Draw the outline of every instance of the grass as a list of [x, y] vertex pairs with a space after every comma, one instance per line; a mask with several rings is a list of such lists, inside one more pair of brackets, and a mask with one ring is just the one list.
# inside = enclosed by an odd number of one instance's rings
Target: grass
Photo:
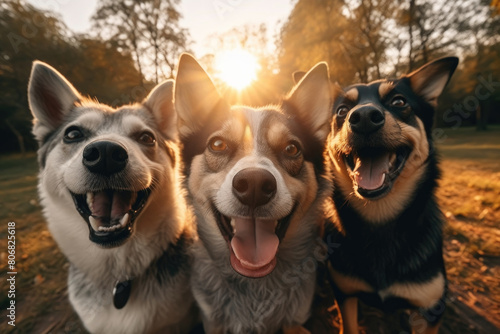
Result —
[[[448, 221], [445, 233], [445, 257], [453, 301], [470, 309], [500, 327], [500, 232], [499, 228], [500, 216], [500, 126], [479, 134], [470, 128], [444, 130], [444, 137], [436, 141], [442, 160], [443, 175], [438, 193], [439, 201]], [[18, 274], [16, 284], [16, 333], [50, 332], [55, 333], [80, 333], [84, 331], [67, 300], [66, 285], [67, 262], [47, 230], [38, 199], [36, 185], [38, 168], [35, 153], [24, 157], [14, 155], [0, 157], [0, 253], [2, 273], [6, 272], [7, 222], [16, 221], [16, 257]], [[446, 316], [444, 326], [448, 333], [481, 333], [468, 317], [454, 308]], [[9, 301], [6, 295], [7, 284], [4, 273], [0, 283], [0, 333], [9, 333], [14, 330], [6, 322], [6, 307]]]
[[462, 160], [486, 163], [488, 165], [496, 165], [496, 172], [500, 171], [500, 126], [496, 125], [489, 127], [488, 131], [478, 132], [473, 128], [465, 127], [454, 129], [443, 129], [436, 132], [435, 140], [442, 155], [448, 160]]
[[443, 170], [444, 175], [439, 192], [445, 207], [449, 207], [449, 216], [465, 218], [471, 223], [487, 224], [492, 227], [497, 227], [496, 222], [500, 221], [498, 214], [500, 207], [500, 126], [495, 126], [484, 132], [477, 132], [472, 128], [462, 128], [454, 130], [447, 130], [443, 133], [445, 139], [438, 141], [438, 147], [440, 154], [444, 157]]
[[446, 139], [438, 141], [438, 149], [443, 159], [441, 166], [443, 175], [437, 195], [448, 222], [445, 232], [445, 260], [447, 264], [447, 273], [450, 284], [450, 289], [458, 301], [500, 328], [500, 163], [500, 126], [492, 126], [487, 132], [477, 132], [472, 128], [462, 128], [454, 130], [445, 130]]
[[2, 278], [0, 282], [0, 303], [1, 313], [0, 332], [9, 333], [15, 329], [6, 322], [6, 309], [10, 302], [7, 294], [8, 288], [5, 274], [7, 270], [7, 222], [12, 221], [16, 223], [16, 292], [16, 333], [28, 333], [37, 332], [40, 325], [44, 323], [46, 315], [55, 311], [60, 312], [71, 307], [66, 300], [66, 280], [67, 262], [59, 250], [47, 229], [38, 200], [36, 184], [38, 168], [36, 156], [33, 152], [25, 157], [17, 155], [9, 156], [3, 156], [0, 161], [0, 237], [0, 257], [2, 261]]

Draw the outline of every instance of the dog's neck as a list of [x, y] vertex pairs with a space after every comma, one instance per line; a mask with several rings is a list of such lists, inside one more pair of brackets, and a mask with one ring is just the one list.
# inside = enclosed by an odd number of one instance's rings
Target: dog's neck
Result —
[[[434, 178], [429, 178], [424, 182], [419, 185], [415, 192], [415, 197], [411, 198], [403, 210], [393, 218], [384, 221], [380, 223], [372, 223], [363, 218], [349, 202], [342, 192], [338, 190], [334, 190], [332, 198], [336, 211], [337, 218], [335, 219], [339, 224], [344, 233], [353, 236], [359, 235], [359, 231], [367, 230], [373, 233], [380, 229], [386, 229], [388, 228], [398, 230], [398, 225], [404, 224], [407, 231], [414, 231], [425, 226], [427, 208], [430, 206], [436, 206], [434, 192], [437, 186], [437, 182]], [[431, 157], [426, 163], [424, 173], [439, 175], [439, 172], [436, 159]], [[339, 189], [336, 183], [334, 188]]]
[[91, 273], [80, 268], [71, 262], [70, 266], [72, 271], [82, 274], [94, 282], [98, 288], [112, 290], [116, 283], [120, 282], [131, 281], [133, 285], [141, 276], [154, 276], [160, 282], [167, 276], [173, 277], [182, 270], [190, 266], [191, 260], [190, 248], [194, 242], [195, 238], [192, 228], [187, 225], [178, 237], [170, 242], [168, 246], [159, 256], [155, 258], [146, 265], [142, 266], [141, 271], [135, 270], [132, 272], [127, 268], [123, 270], [118, 270], [118, 266], [111, 264], [107, 266], [107, 270], [103, 271], [96, 276], [94, 272]]

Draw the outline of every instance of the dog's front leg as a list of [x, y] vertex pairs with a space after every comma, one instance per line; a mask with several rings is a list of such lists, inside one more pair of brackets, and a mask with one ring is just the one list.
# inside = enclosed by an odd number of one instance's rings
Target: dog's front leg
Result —
[[339, 302], [339, 307], [341, 314], [342, 321], [340, 334], [359, 334], [358, 323], [358, 297], [348, 297]]
[[412, 334], [436, 334], [439, 332], [439, 328], [441, 323], [441, 319], [434, 323], [429, 322], [424, 315], [417, 311], [411, 312], [409, 320], [410, 325], [412, 330]]
[[310, 334], [312, 333], [302, 326], [298, 325], [296, 326], [283, 328], [283, 334]]

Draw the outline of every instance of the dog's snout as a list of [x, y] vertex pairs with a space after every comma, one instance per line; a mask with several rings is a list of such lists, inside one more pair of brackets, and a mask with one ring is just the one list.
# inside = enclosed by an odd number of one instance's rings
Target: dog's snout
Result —
[[351, 128], [354, 132], [362, 134], [366, 134], [374, 132], [381, 128], [385, 122], [385, 116], [383, 112], [379, 110], [372, 107], [363, 107], [353, 111], [349, 117], [349, 123]]
[[259, 206], [266, 204], [276, 195], [277, 185], [275, 177], [269, 172], [261, 168], [247, 168], [240, 171], [233, 177], [232, 188], [233, 193], [241, 203], [247, 205], [251, 208], [254, 209]]
[[85, 147], [83, 153], [83, 163], [90, 172], [105, 175], [110, 175], [119, 172], [124, 169], [128, 161], [128, 154], [125, 148], [117, 143], [106, 141], [100, 141], [89, 144]]

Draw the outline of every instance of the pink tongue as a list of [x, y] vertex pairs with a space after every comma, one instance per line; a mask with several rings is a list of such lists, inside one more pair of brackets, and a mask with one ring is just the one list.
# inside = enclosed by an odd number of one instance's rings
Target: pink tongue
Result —
[[353, 171], [355, 181], [360, 189], [373, 190], [380, 188], [383, 184], [385, 179], [384, 175], [388, 173], [389, 169], [389, 164], [390, 152], [376, 157], [363, 158], [362, 160], [359, 156], [356, 160], [356, 165]]
[[96, 217], [102, 218], [121, 219], [125, 213], [131, 210], [131, 199], [132, 193], [127, 191], [102, 191], [94, 193], [92, 207], [92, 215]]
[[114, 193], [110, 217], [120, 219], [126, 213], [132, 209], [131, 206], [131, 201], [132, 193], [127, 191], [115, 191]]
[[258, 269], [270, 263], [275, 257], [279, 244], [279, 240], [275, 233], [275, 221], [244, 218], [234, 218], [235, 224], [235, 234], [231, 241], [232, 248], [236, 257], [241, 263], [245, 267], [249, 269]]
[[92, 215], [98, 217], [109, 217], [110, 215], [112, 198], [109, 193], [110, 192], [100, 191], [102, 192], [97, 192], [93, 194], [92, 211]]

